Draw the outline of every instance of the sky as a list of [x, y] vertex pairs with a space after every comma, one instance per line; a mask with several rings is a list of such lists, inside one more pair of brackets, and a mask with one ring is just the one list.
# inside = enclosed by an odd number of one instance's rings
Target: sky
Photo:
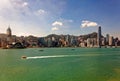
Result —
[[118, 37], [120, 38], [120, 0], [0, 0], [0, 33], [5, 33], [9, 25], [12, 30], [12, 33], [15, 35], [19, 36], [23, 35], [24, 36], [32, 35], [40, 37], [49, 35], [50, 34], [66, 34], [75, 35], [80, 36], [78, 35], [88, 34], [93, 32], [97, 32], [98, 25], [102, 27], [102, 33], [105, 37], [106, 34], [110, 34], [111, 36]]

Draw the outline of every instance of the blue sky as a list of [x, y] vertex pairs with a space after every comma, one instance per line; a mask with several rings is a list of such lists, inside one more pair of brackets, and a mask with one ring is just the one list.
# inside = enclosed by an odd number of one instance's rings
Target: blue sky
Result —
[[103, 35], [109, 33], [110, 35], [120, 37], [120, 22], [120, 0], [1, 0], [0, 3], [0, 33], [5, 33], [6, 30], [9, 25], [10, 25], [13, 32], [13, 34], [19, 35], [30, 35], [41, 36], [45, 36], [49, 34], [67, 34], [76, 35], [87, 34], [95, 31], [96, 32], [97, 31], [97, 27], [100, 26], [102, 27], [102, 31]]

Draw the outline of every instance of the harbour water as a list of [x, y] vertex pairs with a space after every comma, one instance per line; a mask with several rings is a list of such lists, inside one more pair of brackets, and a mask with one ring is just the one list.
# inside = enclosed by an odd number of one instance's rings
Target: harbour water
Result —
[[[102, 49], [96, 48], [31, 48], [27, 49], [4, 49], [6, 50], [0, 49], [0, 81], [120, 81], [120, 48], [100, 48]], [[21, 56], [27, 56], [27, 58], [25, 59], [21, 59]]]

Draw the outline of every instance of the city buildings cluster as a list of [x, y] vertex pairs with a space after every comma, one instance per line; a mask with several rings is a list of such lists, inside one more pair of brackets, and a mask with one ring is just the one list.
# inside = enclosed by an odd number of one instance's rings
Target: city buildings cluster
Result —
[[120, 40], [118, 38], [114, 38], [114, 37], [109, 35], [108, 33], [105, 38], [104, 36], [103, 36], [101, 32], [102, 31], [100, 26], [99, 28], [98, 26], [98, 30], [97, 34], [96, 32], [90, 33], [92, 34], [78, 36], [68, 35], [57, 35], [53, 34], [49, 35], [46, 37], [39, 38], [39, 43], [38, 43], [40, 47], [100, 47], [98, 48], [105, 47], [116, 47], [120, 46]]
[[[6, 29], [6, 34], [2, 34], [1, 32], [0, 37], [0, 48], [8, 49], [11, 48], [22, 48], [31, 47], [36, 46], [38, 42], [38, 38], [36, 37], [31, 36], [25, 37], [23, 36], [19, 37], [15, 35], [12, 35], [12, 31], [10, 27], [8, 27], [7, 31]], [[32, 45], [33, 45], [34, 46], [32, 46]]]
[[89, 48], [93, 47], [97, 47], [101, 48], [102, 47], [116, 47], [120, 46], [120, 40], [118, 38], [114, 38], [114, 37], [109, 35], [108, 33], [105, 38], [104, 36], [103, 36], [101, 32], [101, 27], [98, 27], [98, 32], [96, 33], [97, 32], [90, 33], [92, 34], [78, 36], [68, 35], [60, 35], [52, 34], [45, 37], [40, 37], [30, 36], [32, 35], [28, 36], [24, 37], [24, 36], [19, 37], [15, 35], [12, 35], [12, 31], [10, 27], [8, 27], [7, 31], [6, 29], [6, 34], [0, 34], [0, 47], [3, 48], [19, 48], [34, 47], [91, 47]]

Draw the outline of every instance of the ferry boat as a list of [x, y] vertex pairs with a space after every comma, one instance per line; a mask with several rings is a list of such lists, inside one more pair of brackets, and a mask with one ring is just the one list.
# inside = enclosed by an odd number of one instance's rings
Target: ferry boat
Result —
[[21, 56], [22, 59], [26, 59], [28, 57], [24, 56]]

